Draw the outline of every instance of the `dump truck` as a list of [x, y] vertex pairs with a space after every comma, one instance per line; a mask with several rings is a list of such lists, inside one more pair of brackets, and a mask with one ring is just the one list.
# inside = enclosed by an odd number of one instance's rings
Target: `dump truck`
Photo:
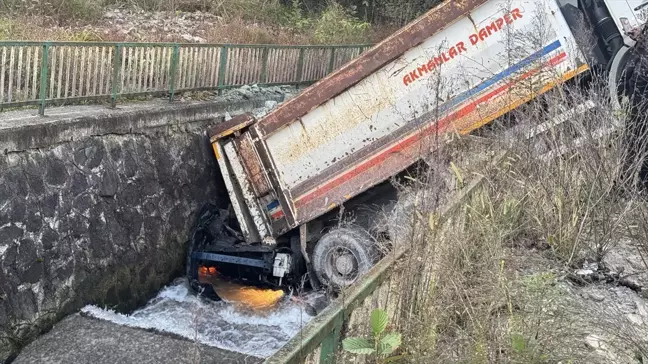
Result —
[[[380, 189], [392, 178], [432, 153], [450, 133], [468, 134], [564, 83], [597, 75], [608, 77], [610, 97], [620, 102], [619, 82], [629, 64], [640, 55], [636, 51], [637, 37], [645, 36], [644, 25], [648, 11], [648, 0], [447, 0], [258, 120], [250, 115], [241, 115], [210, 128], [207, 133], [231, 201], [230, 209], [208, 208], [202, 211], [188, 253], [188, 278], [194, 290], [209, 290], [209, 275], [222, 274], [281, 287], [298, 284], [307, 276], [311, 286], [337, 288], [346, 287], [365, 274], [380, 257], [372, 243], [373, 239], [368, 229], [354, 229], [335, 222], [340, 209], [358, 206], [382, 193]], [[591, 40], [579, 42], [578, 34]]]

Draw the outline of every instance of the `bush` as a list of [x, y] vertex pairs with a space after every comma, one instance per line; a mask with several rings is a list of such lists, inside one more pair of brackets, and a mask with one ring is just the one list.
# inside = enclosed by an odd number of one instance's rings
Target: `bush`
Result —
[[71, 33], [69, 37], [69, 41], [82, 42], [99, 42], [103, 41], [102, 37], [95, 33], [95, 32], [88, 30], [81, 30], [83, 31], [75, 32]]
[[9, 40], [14, 39], [15, 28], [16, 26], [14, 22], [10, 19], [1, 19], [0, 17], [0, 40]]
[[331, 44], [356, 43], [362, 43], [366, 41], [371, 26], [369, 23], [360, 21], [355, 17], [353, 12], [344, 8], [333, 1], [322, 13], [319, 17], [314, 20], [313, 29], [314, 27], [314, 38], [317, 43]]
[[0, 12], [11, 15], [38, 15], [50, 17], [60, 24], [68, 24], [75, 21], [94, 21], [100, 18], [101, 14], [101, 4], [92, 0], [52, 0], [46, 1], [40, 0], [36, 1], [14, 0], [8, 0], [0, 3]]

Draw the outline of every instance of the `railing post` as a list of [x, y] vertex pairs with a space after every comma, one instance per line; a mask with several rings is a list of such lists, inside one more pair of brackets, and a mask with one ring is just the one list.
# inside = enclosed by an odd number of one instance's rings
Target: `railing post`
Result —
[[328, 74], [332, 73], [334, 69], [335, 59], [335, 53], [336, 49], [333, 47], [331, 47], [331, 54], [328, 71]]
[[41, 62], [40, 85], [40, 100], [39, 115], [44, 116], [45, 109], [46, 103], [46, 94], [48, 83], [48, 79], [49, 53], [50, 43], [46, 42], [43, 46], [43, 52]]
[[304, 68], [305, 48], [301, 47], [303, 48], [300, 48], [300, 52], [298, 62], [298, 70], [297, 81], [300, 82], [304, 81], [303, 68]]
[[180, 45], [176, 44], [173, 49], [172, 57], [171, 61], [170, 78], [170, 91], [169, 101], [173, 103], [175, 91], [175, 82], [177, 70], [177, 65], [179, 58]]
[[117, 96], [119, 91], [119, 82], [121, 63], [121, 58], [122, 44], [115, 44], [115, 52], [113, 66], [112, 80], [111, 103], [111, 107], [114, 108], [116, 107]]
[[263, 84], [267, 83], [267, 70], [269, 54], [269, 47], [265, 47], [263, 50], [262, 59], [261, 83]]
[[229, 45], [224, 45], [221, 50], [220, 59], [218, 78], [218, 88], [219, 94], [222, 94], [222, 90], [225, 85], [226, 68], [228, 60]]
[[343, 315], [338, 315], [334, 322], [334, 330], [322, 341], [321, 346], [319, 364], [335, 364], [335, 354], [340, 342], [340, 338], [343, 324]]

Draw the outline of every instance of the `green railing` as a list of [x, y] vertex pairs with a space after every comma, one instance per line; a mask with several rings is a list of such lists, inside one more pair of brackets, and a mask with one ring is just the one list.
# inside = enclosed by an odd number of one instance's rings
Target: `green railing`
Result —
[[28, 42], [0, 41], [0, 110], [29, 105], [39, 105], [42, 116], [47, 105], [73, 103], [90, 100], [110, 100], [113, 107], [120, 97], [130, 97], [142, 95], [168, 95], [172, 102], [176, 93], [186, 91], [219, 90], [253, 84], [266, 85], [296, 85], [313, 83], [368, 49], [370, 45], [302, 46], [209, 44], [70, 42]]

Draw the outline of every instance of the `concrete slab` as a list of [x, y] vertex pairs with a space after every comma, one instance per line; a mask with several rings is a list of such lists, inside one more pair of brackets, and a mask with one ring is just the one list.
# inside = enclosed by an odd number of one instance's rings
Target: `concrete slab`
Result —
[[258, 108], [264, 107], [266, 101], [282, 102], [291, 93], [277, 87], [266, 90], [261, 88], [257, 93], [241, 94], [234, 90], [222, 96], [214, 96], [207, 101], [184, 101], [171, 103], [166, 100], [156, 99], [148, 101], [119, 104], [114, 109], [104, 105], [76, 105], [47, 108], [45, 116], [39, 116], [36, 109], [28, 109], [0, 112], [0, 152], [9, 153], [31, 149], [45, 148], [54, 145], [80, 139], [111, 134], [153, 133], [170, 128], [203, 128], [221, 121], [227, 111], [232, 116]]
[[109, 322], [75, 314], [58, 323], [52, 330], [27, 346], [12, 363], [21, 364], [45, 363], [52, 364], [127, 364], [131, 363], [144, 364], [184, 364], [210, 363], [229, 364], [247, 364], [262, 363], [262, 359], [242, 354], [227, 351], [199, 344], [180, 338], [165, 334], [128, 327]]

